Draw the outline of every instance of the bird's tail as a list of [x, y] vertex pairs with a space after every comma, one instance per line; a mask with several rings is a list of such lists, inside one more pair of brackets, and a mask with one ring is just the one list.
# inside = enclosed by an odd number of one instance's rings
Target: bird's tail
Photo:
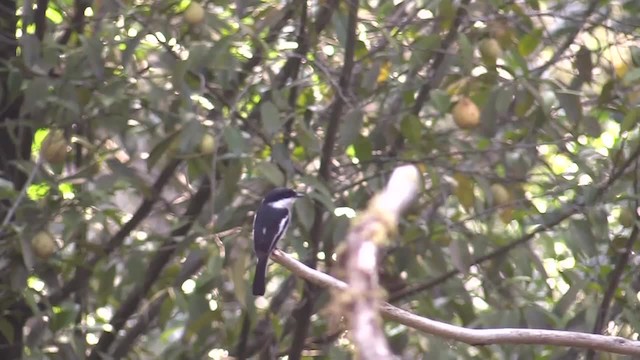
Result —
[[259, 257], [257, 262], [255, 274], [253, 282], [252, 291], [253, 289], [253, 295], [258, 296], [264, 295], [266, 286], [266, 270], [268, 261], [268, 257]]

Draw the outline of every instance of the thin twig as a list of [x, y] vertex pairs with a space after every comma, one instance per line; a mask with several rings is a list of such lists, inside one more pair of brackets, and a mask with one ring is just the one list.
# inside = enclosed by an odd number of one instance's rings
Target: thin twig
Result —
[[13, 217], [19, 205], [27, 194], [28, 189], [30, 185], [33, 181], [38, 170], [41, 166], [43, 162], [41, 155], [29, 174], [27, 179], [20, 192], [18, 196], [7, 213], [2, 223], [2, 228], [6, 227], [9, 223]]

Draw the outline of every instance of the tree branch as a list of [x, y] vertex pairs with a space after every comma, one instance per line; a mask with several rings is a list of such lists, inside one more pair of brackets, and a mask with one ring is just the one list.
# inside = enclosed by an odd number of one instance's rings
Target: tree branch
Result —
[[[311, 284], [307, 283], [304, 289], [302, 298], [295, 314], [296, 326], [291, 346], [289, 350], [289, 358], [293, 360], [299, 360], [304, 347], [313, 311], [315, 292]], [[329, 112], [329, 123], [326, 129], [325, 138], [321, 152], [320, 166], [318, 175], [322, 182], [328, 182], [330, 178], [331, 163], [340, 119], [345, 102], [343, 96], [336, 96]], [[348, 2], [349, 10], [347, 29], [347, 36], [345, 48], [344, 62], [340, 77], [339, 84], [340, 89], [343, 94], [348, 94], [354, 62], [357, 16], [359, 4], [358, 0], [352, 0]], [[311, 245], [309, 257], [309, 266], [315, 269], [322, 232], [323, 222], [323, 205], [316, 200], [314, 206], [314, 220], [311, 232]], [[337, 7], [337, 1], [330, 4]]]
[[379, 246], [387, 245], [390, 234], [396, 233], [398, 220], [402, 212], [413, 200], [420, 187], [420, 176], [417, 168], [412, 165], [406, 165], [397, 168], [393, 173], [385, 189], [372, 198], [366, 210], [354, 220], [353, 224], [347, 236], [347, 250], [344, 270], [348, 283], [349, 292], [344, 297], [342, 293], [334, 295], [338, 302], [346, 302], [345, 316], [349, 321], [352, 336], [360, 359], [390, 359], [394, 357], [389, 348], [379, 320], [380, 297], [382, 293], [378, 280]]
[[[144, 309], [144, 311], [136, 316], [136, 322], [132, 327], [127, 330], [126, 335], [121, 337], [119, 341], [114, 346], [112, 353], [112, 358], [117, 359], [123, 358], [129, 351], [140, 335], [144, 333], [147, 327], [159, 314], [162, 308], [162, 305], [169, 295], [166, 291], [163, 294], [154, 298]], [[201, 268], [205, 263], [205, 258], [200, 251], [192, 251], [187, 258], [184, 263], [180, 272], [173, 283], [173, 288], [180, 288], [183, 282], [187, 280]]]
[[46, 11], [48, 7], [49, 0], [37, 0], [37, 6], [34, 12], [34, 23], [36, 27], [35, 33], [37, 38], [41, 41], [44, 39], [44, 35], [46, 30]]
[[178, 248], [179, 243], [174, 238], [185, 236], [189, 231], [210, 196], [211, 192], [210, 182], [208, 176], [204, 176], [200, 187], [196, 193], [192, 198], [182, 218], [188, 220], [183, 225], [173, 230], [168, 239], [164, 241], [154, 255], [147, 268], [147, 271], [143, 281], [136, 286], [122, 303], [111, 320], [112, 330], [103, 332], [98, 343], [92, 350], [89, 359], [99, 359], [107, 353], [119, 330], [122, 329], [128, 319], [136, 310], [152, 286], [158, 278], [164, 267], [169, 261]]
[[73, 33], [82, 34], [85, 21], [85, 15], [84, 17], [85, 10], [90, 6], [90, 2], [86, 0], [74, 0], [74, 9], [72, 17], [70, 23], [65, 31], [62, 35], [58, 40], [58, 44], [62, 45], [66, 45], [69, 41]]
[[436, 82], [436, 75], [446, 56], [449, 48], [452, 45], [456, 38], [458, 33], [458, 28], [467, 14], [466, 8], [469, 4], [471, 0], [462, 0], [458, 7], [455, 18], [448, 33], [443, 40], [439, 49], [435, 51], [434, 57], [430, 67], [431, 73], [429, 77], [421, 87], [416, 97], [412, 112], [415, 116], [419, 114], [425, 102], [429, 100], [431, 90], [439, 85]]
[[[607, 288], [603, 296], [594, 325], [591, 333], [598, 334], [602, 333], [605, 323], [608, 318], [608, 311], [617, 289], [622, 278], [623, 273], [628, 264], [635, 245], [638, 239], [640, 230], [637, 224], [639, 219], [637, 211], [640, 201], [638, 197], [640, 184], [638, 182], [638, 164], [636, 161], [635, 178], [635, 193], [636, 199], [634, 209], [634, 213], [635, 223], [625, 246], [624, 252], [620, 254], [613, 270], [609, 275], [607, 282]], [[586, 353], [586, 360], [593, 360], [596, 352], [591, 349]]]
[[[502, 328], [498, 329], [469, 329], [425, 318], [386, 303], [381, 306], [380, 312], [385, 319], [399, 323], [422, 332], [451, 340], [463, 342], [474, 346], [483, 345], [504, 344], [527, 345], [547, 345], [573, 347], [603, 351], [620, 354], [640, 356], [640, 341], [635, 341], [615, 336], [607, 336], [567, 331], [536, 329]], [[271, 254], [271, 259], [285, 267], [298, 276], [314, 283], [319, 286], [341, 291], [349, 291], [347, 284], [326, 274], [306, 266], [280, 250], [276, 250]]]

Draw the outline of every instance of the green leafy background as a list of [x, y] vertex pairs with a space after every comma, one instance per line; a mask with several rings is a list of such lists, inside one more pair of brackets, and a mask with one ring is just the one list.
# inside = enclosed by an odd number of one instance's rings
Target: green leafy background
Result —
[[[20, 334], [8, 317], [11, 302], [24, 302], [30, 310], [23, 343], [25, 358], [77, 359], [102, 355], [138, 359], [191, 359], [283, 355], [339, 359], [353, 357], [353, 348], [342, 324], [331, 315], [330, 293], [310, 290], [277, 263], [270, 266], [266, 297], [255, 299], [249, 292], [254, 262], [250, 240], [253, 209], [269, 187], [287, 185], [309, 194], [295, 205], [294, 225], [280, 247], [321, 270], [331, 272], [351, 216], [382, 186], [395, 165], [413, 163], [422, 171], [424, 186], [383, 256], [379, 274], [390, 301], [419, 315], [472, 328], [527, 327], [593, 332], [602, 304], [608, 310], [601, 331], [637, 340], [640, 320], [637, 226], [640, 80], [640, 7], [633, 1], [359, 1], [354, 36], [347, 1], [202, 1], [203, 21], [190, 25], [183, 16], [189, 1], [103, 0], [17, 1], [17, 54], [2, 59], [3, 103], [20, 99], [20, 113], [14, 121], [35, 131], [31, 158], [14, 163], [26, 174], [36, 171], [9, 225], [13, 236], [2, 240], [3, 254], [13, 253], [3, 270], [0, 331], [6, 339]], [[475, 347], [434, 337], [394, 323], [383, 324], [393, 351], [405, 358], [456, 359], [546, 359], [579, 358], [581, 351], [556, 347], [510, 345]], [[41, 142], [51, 128], [63, 129], [71, 145], [64, 164], [39, 163]], [[457, 128], [450, 111], [462, 97], [468, 97], [480, 108], [480, 126], [469, 131]], [[49, 259], [34, 258], [28, 241], [43, 228], [55, 237], [58, 249]], [[480, 55], [479, 43], [486, 38], [496, 39], [502, 51], [493, 62]], [[5, 173], [0, 184], [2, 198], [13, 202], [20, 197]], [[214, 150], [204, 151], [199, 145], [205, 135], [215, 138]], [[507, 201], [497, 201], [496, 183], [509, 193]]]

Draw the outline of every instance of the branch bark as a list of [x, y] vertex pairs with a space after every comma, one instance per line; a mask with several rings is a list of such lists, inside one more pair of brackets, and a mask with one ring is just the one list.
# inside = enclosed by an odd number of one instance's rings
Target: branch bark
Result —
[[383, 293], [378, 282], [378, 266], [379, 246], [387, 244], [390, 235], [396, 231], [397, 223], [401, 213], [414, 198], [419, 188], [420, 176], [417, 168], [411, 165], [406, 165], [396, 169], [392, 175], [385, 189], [371, 200], [365, 212], [356, 219], [347, 237], [347, 251], [344, 271], [347, 276], [349, 291], [346, 297], [341, 293], [335, 295], [338, 302], [347, 300], [347, 310], [344, 315], [348, 318], [352, 336], [360, 359], [388, 359], [395, 358], [389, 348], [381, 326], [379, 316], [380, 298]]
[[[634, 341], [620, 337], [599, 335], [567, 331], [536, 329], [502, 328], [498, 329], [470, 329], [453, 325], [419, 316], [384, 302], [379, 310], [383, 318], [402, 324], [419, 331], [446, 339], [463, 342], [473, 346], [500, 344], [531, 345], [547, 345], [573, 347], [602, 351], [619, 354], [640, 356], [640, 341]], [[347, 284], [325, 273], [309, 268], [289, 255], [279, 250], [275, 250], [271, 256], [272, 260], [285, 267], [298, 276], [314, 283], [319, 286], [341, 291], [350, 291]]]

